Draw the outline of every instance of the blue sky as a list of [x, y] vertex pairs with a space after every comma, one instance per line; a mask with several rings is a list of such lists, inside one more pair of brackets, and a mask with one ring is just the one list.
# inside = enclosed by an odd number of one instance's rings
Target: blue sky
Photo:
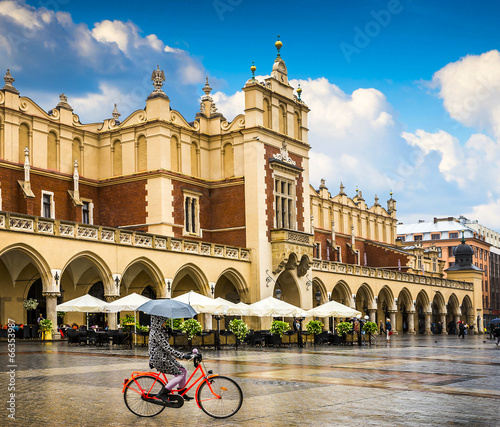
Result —
[[349, 2], [341, 0], [278, 3], [242, 0], [118, 2], [111, 1], [41, 0], [24, 2], [0, 1], [0, 70], [12, 69], [16, 88], [48, 110], [57, 104], [59, 93], [64, 92], [84, 123], [109, 118], [115, 101], [123, 117], [142, 107], [150, 89], [151, 70], [159, 63], [167, 78], [164, 88], [172, 103], [190, 122], [198, 109], [205, 74], [209, 76], [219, 110], [229, 119], [243, 110], [241, 88], [250, 76], [249, 67], [254, 60], [259, 76], [269, 75], [276, 53], [274, 43], [279, 33], [284, 44], [282, 51], [293, 87], [301, 82], [303, 100], [310, 106], [311, 182], [317, 188], [322, 177], [334, 196], [342, 180], [351, 197], [358, 185], [370, 206], [376, 193], [384, 203], [392, 189], [398, 204], [398, 218], [406, 223], [438, 216], [456, 216], [463, 214], [500, 232], [500, 66], [498, 17], [500, 6], [495, 1], [484, 1], [471, 5], [469, 1], [379, 0]]

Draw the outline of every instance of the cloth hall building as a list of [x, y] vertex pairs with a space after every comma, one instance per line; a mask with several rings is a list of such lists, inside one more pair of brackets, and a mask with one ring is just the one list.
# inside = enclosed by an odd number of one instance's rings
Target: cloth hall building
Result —
[[[47, 113], [32, 100], [20, 95], [8, 70], [0, 97], [0, 322], [33, 323], [34, 312], [23, 310], [23, 300], [37, 298], [42, 314], [56, 322], [56, 304], [88, 293], [109, 301], [134, 292], [153, 298], [172, 298], [191, 289], [208, 296], [252, 303], [281, 291], [281, 299], [305, 309], [332, 299], [356, 308], [378, 323], [388, 317], [398, 332], [429, 333], [431, 323], [463, 320], [482, 329], [481, 271], [466, 268], [447, 274], [421, 275], [416, 255], [396, 246], [396, 202], [391, 195], [384, 207], [376, 196], [371, 207], [358, 189], [353, 197], [347, 195], [341, 183], [338, 194], [330, 193], [323, 180], [318, 188], [309, 182], [308, 106], [289, 83], [287, 68], [280, 54], [281, 42], [277, 42], [278, 54], [272, 65], [271, 75], [262, 82], [252, 77], [244, 84], [245, 110], [229, 123], [216, 108], [207, 79], [199, 111], [193, 121], [186, 120], [180, 112], [171, 109], [162, 71], [158, 68], [152, 74], [153, 88], [144, 107], [121, 121], [115, 104], [111, 119], [84, 125], [63, 94], [58, 105]], [[67, 313], [64, 322], [84, 323], [84, 314]], [[268, 326], [270, 319], [247, 318], [252, 327]], [[208, 315], [202, 319], [207, 329], [212, 325]], [[115, 327], [117, 319], [109, 315], [109, 327]]]

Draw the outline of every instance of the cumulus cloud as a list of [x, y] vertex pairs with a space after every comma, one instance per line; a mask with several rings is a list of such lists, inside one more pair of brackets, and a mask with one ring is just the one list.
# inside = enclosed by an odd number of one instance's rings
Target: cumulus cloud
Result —
[[452, 118], [464, 125], [482, 131], [490, 132], [498, 139], [500, 135], [500, 51], [495, 50], [479, 55], [469, 55], [456, 62], [447, 65], [435, 73], [432, 80], [432, 86], [439, 89], [439, 95], [443, 100], [444, 107]]
[[[95, 23], [90, 29], [87, 24], [75, 22], [69, 13], [33, 7], [22, 2], [2, 1], [0, 5], [0, 68], [16, 71], [16, 88], [26, 96], [40, 91], [40, 75], [46, 76], [43, 83], [47, 94], [64, 92], [72, 99], [96, 99], [94, 95], [107, 93], [104, 88], [120, 88], [119, 93], [134, 93], [137, 103], [127, 111], [123, 111], [124, 116], [143, 105], [144, 100], [153, 89], [150, 80], [151, 72], [158, 65], [165, 71], [166, 81], [164, 88], [170, 97], [175, 98], [179, 109], [196, 104], [199, 90], [198, 84], [202, 82], [205, 71], [203, 65], [186, 51], [168, 46], [154, 34], [143, 34], [140, 28], [132, 21], [106, 20]], [[93, 110], [76, 111], [84, 122], [102, 119], [95, 116], [100, 108], [97, 104]], [[52, 98], [48, 96], [41, 100], [34, 99], [45, 109], [54, 108], [46, 103]], [[117, 101], [110, 99], [108, 103]]]
[[461, 201], [465, 207], [466, 215], [487, 225], [498, 228], [500, 224], [500, 214], [497, 213], [500, 206], [500, 153], [500, 53], [495, 50], [478, 55], [469, 55], [455, 62], [448, 64], [433, 75], [431, 86], [437, 89], [443, 102], [443, 106], [450, 116], [460, 124], [481, 131], [473, 134], [464, 142], [447, 132], [440, 130], [430, 133], [418, 128], [414, 133], [403, 132], [402, 136], [408, 144], [419, 149], [424, 159], [429, 159], [436, 155], [439, 157], [438, 168], [440, 174], [447, 182], [454, 183], [463, 191]]

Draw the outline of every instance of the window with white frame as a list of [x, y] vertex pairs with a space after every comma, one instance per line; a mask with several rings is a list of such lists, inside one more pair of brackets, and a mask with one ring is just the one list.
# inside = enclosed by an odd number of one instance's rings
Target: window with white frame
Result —
[[83, 202], [82, 209], [82, 223], [87, 224], [93, 225], [94, 224], [93, 217], [93, 210], [94, 206], [91, 200], [88, 200], [82, 199], [82, 204]]
[[46, 191], [42, 191], [41, 206], [41, 215], [42, 217], [55, 219], [55, 208], [54, 193]]
[[201, 194], [202, 193], [198, 193], [190, 191], [183, 191], [184, 195], [184, 235], [194, 235], [199, 236], [201, 235], [201, 231], [199, 219], [200, 208], [199, 201]]
[[280, 228], [295, 229], [296, 212], [295, 193], [295, 182], [279, 177], [275, 177], [275, 227]]

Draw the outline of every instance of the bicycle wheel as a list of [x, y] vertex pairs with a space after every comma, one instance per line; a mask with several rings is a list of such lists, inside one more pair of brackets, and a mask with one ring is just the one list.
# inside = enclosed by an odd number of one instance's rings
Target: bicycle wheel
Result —
[[241, 406], [243, 401], [243, 394], [238, 384], [231, 379], [223, 376], [217, 376], [208, 379], [201, 384], [198, 390], [196, 398], [202, 410], [208, 415], [215, 418], [227, 418], [237, 413]]
[[128, 382], [124, 392], [124, 400], [127, 407], [131, 412], [138, 416], [145, 417], [152, 417], [157, 415], [165, 409], [165, 406], [158, 405], [143, 399], [143, 396], [151, 396], [157, 394], [162, 388], [163, 382], [155, 377], [146, 375], [142, 375], [132, 379]]

